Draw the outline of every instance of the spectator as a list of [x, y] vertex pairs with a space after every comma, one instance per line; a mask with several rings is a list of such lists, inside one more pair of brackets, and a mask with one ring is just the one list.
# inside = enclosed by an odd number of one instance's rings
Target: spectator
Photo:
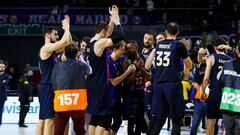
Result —
[[7, 99], [7, 85], [9, 81], [9, 77], [11, 77], [6, 73], [5, 72], [5, 64], [3, 60], [0, 60], [0, 127], [2, 123], [2, 116], [4, 104]]

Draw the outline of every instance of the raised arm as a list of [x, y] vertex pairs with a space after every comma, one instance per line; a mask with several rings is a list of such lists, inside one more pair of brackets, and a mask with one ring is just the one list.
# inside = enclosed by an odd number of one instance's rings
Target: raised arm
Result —
[[112, 18], [110, 19], [114, 22], [115, 26], [116, 24], [115, 29], [110, 37], [106, 38], [103, 38], [97, 41], [94, 46], [94, 51], [96, 55], [100, 57], [102, 54], [105, 48], [112, 46], [113, 44], [118, 42], [124, 39], [125, 38], [125, 34], [122, 27], [120, 23], [120, 19], [118, 13], [119, 12], [113, 12], [112, 14]]
[[69, 17], [66, 15], [65, 15], [63, 20], [62, 21], [62, 28], [64, 29], [64, 33], [62, 39], [54, 43], [45, 43], [45, 45], [41, 48], [40, 52], [40, 56], [42, 60], [47, 59], [52, 53], [52, 52], [60, 50], [63, 50], [65, 47], [66, 46], [71, 43], [72, 39], [71, 38], [70, 29], [69, 31], [70, 27], [70, 24], [69, 26], [70, 21]]
[[115, 23], [113, 22], [112, 17], [114, 14], [118, 14], [119, 11], [117, 6], [116, 5], [112, 5], [111, 9], [109, 6], [109, 13], [111, 16], [110, 17], [110, 21], [108, 25], [109, 26], [108, 29], [107, 33], [107, 37], [111, 36], [114, 28]]

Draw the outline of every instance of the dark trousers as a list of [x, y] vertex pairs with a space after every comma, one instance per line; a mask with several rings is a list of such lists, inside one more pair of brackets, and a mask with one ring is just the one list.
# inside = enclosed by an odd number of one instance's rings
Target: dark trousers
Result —
[[[157, 118], [152, 117], [150, 122], [149, 129], [147, 135], [159, 135], [161, 130], [164, 125], [166, 121], [166, 118], [161, 120], [155, 119]], [[181, 119], [172, 119], [173, 129], [172, 127], [171, 135], [180, 135], [180, 129], [181, 123]]]
[[0, 126], [2, 123], [2, 115], [5, 102], [6, 101], [0, 101]]
[[[129, 107], [128, 126], [128, 134], [131, 135], [141, 135], [142, 128], [143, 124], [144, 112], [144, 92], [142, 91], [132, 91], [129, 96]], [[135, 129], [134, 127], [135, 125]]]
[[153, 89], [153, 85], [151, 85], [146, 88], [145, 97], [144, 96], [145, 100], [145, 104], [144, 102], [145, 106], [145, 110], [144, 108], [145, 111], [143, 120], [142, 125], [143, 123], [142, 127], [142, 131], [143, 133], [147, 133], [148, 127], [150, 122], [151, 116], [151, 109], [152, 99]]
[[223, 113], [224, 126], [226, 130], [226, 135], [239, 135], [240, 133], [240, 113], [233, 113], [227, 112], [229, 113]]
[[30, 104], [30, 102], [20, 102], [20, 106], [19, 121], [18, 125], [19, 123], [19, 125], [24, 124], [25, 120], [25, 118], [29, 110]]
[[68, 122], [70, 117], [71, 117], [73, 121], [74, 127], [73, 127], [76, 134], [77, 135], [85, 135], [85, 131], [84, 127], [85, 123], [85, 111], [66, 111], [64, 112], [55, 112], [54, 123], [55, 124], [54, 131], [54, 135], [63, 135], [64, 133], [65, 127], [67, 123]]

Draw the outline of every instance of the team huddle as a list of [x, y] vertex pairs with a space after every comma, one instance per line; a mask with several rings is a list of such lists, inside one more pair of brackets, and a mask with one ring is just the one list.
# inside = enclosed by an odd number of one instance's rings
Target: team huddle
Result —
[[[62, 135], [68, 131], [69, 118], [72, 118], [74, 132], [78, 135], [116, 135], [121, 125], [123, 120], [128, 120], [127, 131], [129, 135], [140, 135], [145, 132], [148, 135], [159, 135], [161, 130], [165, 123], [167, 118], [171, 118], [172, 124], [172, 129], [171, 134], [176, 135], [180, 135], [181, 131], [181, 123], [184, 116], [185, 105], [182, 80], [189, 80], [189, 73], [193, 66], [192, 61], [190, 57], [184, 40], [178, 41], [177, 37], [180, 31], [177, 22], [172, 22], [168, 23], [165, 28], [165, 32], [156, 35], [151, 31], [144, 33], [144, 47], [141, 54], [138, 50], [140, 45], [134, 40], [130, 40], [126, 41], [126, 35], [120, 23], [119, 10], [117, 6], [113, 5], [109, 10], [110, 20], [108, 24], [102, 22], [97, 24], [95, 35], [90, 39], [85, 38], [81, 43], [85, 44], [79, 49], [70, 32], [70, 19], [66, 14], [62, 22], [62, 28], [65, 32], [59, 41], [58, 30], [54, 27], [46, 27], [44, 35], [45, 43], [40, 50], [40, 58], [39, 65], [42, 77], [38, 92], [40, 105], [39, 122], [36, 130], [36, 134], [43, 135]], [[205, 48], [201, 48], [198, 53], [198, 60], [200, 65], [205, 65], [201, 81], [196, 81], [192, 83], [192, 89], [196, 91], [194, 95], [195, 103], [195, 109], [199, 105], [206, 105], [206, 112], [208, 121], [207, 134], [212, 135], [218, 132], [215, 130], [216, 120], [223, 117], [226, 135], [240, 134], [240, 82], [240, 45], [236, 49], [236, 59], [227, 55], [227, 50], [232, 50], [224, 39], [219, 37], [213, 45], [215, 53], [210, 55]], [[194, 110], [193, 120], [190, 135], [197, 135], [197, 130], [201, 117], [198, 111]], [[209, 93], [205, 92], [207, 88], [211, 89]]]

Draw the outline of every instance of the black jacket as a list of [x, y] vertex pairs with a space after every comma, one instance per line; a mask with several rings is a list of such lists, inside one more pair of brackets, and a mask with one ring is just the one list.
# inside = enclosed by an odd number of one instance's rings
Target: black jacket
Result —
[[0, 102], [5, 102], [3, 101], [7, 100], [7, 86], [9, 81], [9, 77], [11, 77], [6, 73], [2, 73], [4, 74], [0, 74]]
[[30, 81], [29, 82], [28, 78], [24, 77], [21, 77], [19, 81], [18, 87], [19, 97], [19, 101], [22, 102], [31, 102], [29, 99], [29, 97], [32, 97], [32, 85]]

